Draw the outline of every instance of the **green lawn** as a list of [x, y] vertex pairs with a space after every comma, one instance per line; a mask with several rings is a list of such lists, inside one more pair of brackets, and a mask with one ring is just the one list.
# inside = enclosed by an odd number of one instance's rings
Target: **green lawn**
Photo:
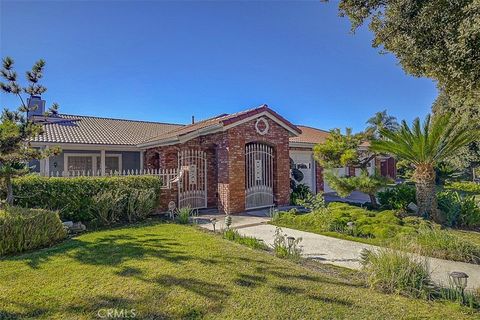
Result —
[[316, 319], [320, 318], [339, 319], [416, 319], [420, 318], [465, 319], [480, 315], [471, 310], [452, 303], [429, 302], [392, 295], [386, 295], [364, 288], [353, 272], [322, 266], [313, 268], [278, 259], [267, 253], [253, 250], [192, 227], [152, 222], [148, 224], [113, 230], [88, 233], [50, 248], [0, 260], [0, 319], [17, 318], [64, 319], [85, 319], [96, 318], [98, 310], [107, 308], [128, 309], [135, 308], [138, 319], [201, 318], [234, 319]]

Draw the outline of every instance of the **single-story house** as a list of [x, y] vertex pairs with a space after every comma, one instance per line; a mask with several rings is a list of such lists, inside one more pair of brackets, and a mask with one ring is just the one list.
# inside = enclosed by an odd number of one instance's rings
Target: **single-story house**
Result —
[[[43, 133], [32, 140], [32, 146], [40, 148], [59, 146], [63, 151], [58, 155], [33, 163], [34, 170], [46, 176], [99, 175], [122, 174], [160, 174], [166, 181], [166, 189], [162, 196], [162, 207], [173, 201], [180, 207], [205, 208], [217, 207], [221, 212], [234, 213], [256, 208], [289, 204], [290, 191], [290, 171], [292, 165], [303, 173], [300, 183], [306, 184], [313, 192], [330, 191], [323, 181], [322, 168], [313, 160], [313, 145], [324, 142], [329, 133], [319, 129], [293, 124], [265, 105], [231, 114], [224, 114], [187, 125], [60, 114], [45, 116], [41, 107], [28, 116], [34, 121], [43, 124]], [[371, 167], [387, 168], [381, 173], [395, 177], [394, 166], [389, 159], [375, 159]], [[45, 103], [38, 97], [33, 97], [29, 103], [41, 106]], [[355, 174], [355, 168], [343, 168], [344, 174]]]

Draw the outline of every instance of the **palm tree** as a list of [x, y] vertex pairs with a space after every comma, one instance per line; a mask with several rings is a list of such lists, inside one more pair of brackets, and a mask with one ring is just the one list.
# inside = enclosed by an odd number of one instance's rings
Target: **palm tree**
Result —
[[397, 131], [391, 131], [384, 128], [379, 131], [384, 139], [372, 141], [371, 149], [378, 152], [395, 155], [410, 162], [414, 167], [414, 173], [413, 178], [416, 184], [417, 202], [419, 213], [428, 216], [438, 222], [440, 218], [437, 211], [437, 202], [435, 188], [435, 167], [443, 160], [456, 154], [459, 149], [472, 142], [480, 139], [480, 130], [468, 130], [461, 128], [456, 128], [456, 123], [450, 122], [450, 114], [445, 114], [432, 117], [428, 114], [422, 126], [418, 117], [414, 120], [411, 129], [404, 120]]
[[383, 110], [385, 111], [378, 112], [373, 116], [365, 122], [368, 124], [367, 131], [372, 132], [377, 138], [381, 138], [382, 136], [380, 133], [381, 130], [384, 129], [391, 131], [395, 131], [398, 129], [399, 125], [397, 121], [396, 117], [387, 115], [387, 110]]

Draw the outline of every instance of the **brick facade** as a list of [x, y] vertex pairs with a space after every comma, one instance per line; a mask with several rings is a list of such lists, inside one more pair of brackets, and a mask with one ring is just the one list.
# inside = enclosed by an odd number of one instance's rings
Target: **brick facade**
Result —
[[[245, 145], [251, 142], [260, 142], [270, 145], [274, 150], [274, 201], [276, 205], [285, 205], [289, 204], [290, 186], [289, 132], [270, 118], [265, 117], [269, 127], [268, 132], [264, 135], [259, 134], [255, 128], [256, 119], [241, 123], [223, 131], [199, 137], [194, 138], [184, 143], [174, 145], [157, 147], [148, 149], [145, 154], [145, 169], [172, 169], [178, 167], [178, 150], [204, 150], [207, 155], [207, 207], [218, 207], [220, 212], [231, 213], [237, 213], [245, 210]], [[176, 197], [176, 189], [171, 189], [169, 193], [162, 196], [160, 209], [165, 209], [170, 201]]]

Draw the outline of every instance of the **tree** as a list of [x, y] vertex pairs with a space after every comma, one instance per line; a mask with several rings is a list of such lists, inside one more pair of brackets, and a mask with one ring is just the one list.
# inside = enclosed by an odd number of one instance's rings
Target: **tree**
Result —
[[392, 131], [398, 130], [398, 123], [396, 117], [387, 115], [387, 110], [383, 110], [385, 111], [378, 112], [366, 122], [368, 126], [366, 131], [370, 131], [373, 135], [377, 139], [381, 138], [380, 131], [382, 129], [386, 129]]
[[432, 117], [428, 114], [422, 126], [418, 117], [414, 120], [411, 129], [405, 121], [403, 121], [398, 131], [391, 131], [383, 129], [380, 131], [385, 139], [372, 141], [371, 150], [382, 153], [395, 155], [410, 162], [414, 167], [413, 179], [416, 185], [416, 191], [417, 203], [420, 213], [429, 217], [438, 222], [441, 222], [438, 213], [435, 185], [435, 166], [444, 160], [453, 155], [460, 149], [467, 144], [480, 138], [480, 131], [456, 128], [456, 123], [452, 122], [450, 114], [445, 114]]
[[[27, 174], [29, 171], [28, 162], [34, 159], [40, 159], [53, 153], [57, 153], [59, 149], [55, 148], [47, 150], [40, 150], [31, 147], [29, 141], [34, 137], [42, 132], [42, 127], [34, 123], [27, 118], [25, 114], [30, 111], [34, 111], [39, 106], [28, 106], [21, 94], [26, 94], [30, 96], [38, 96], [45, 92], [47, 89], [39, 83], [45, 64], [43, 60], [36, 62], [30, 71], [26, 71], [27, 87], [22, 87], [17, 81], [17, 75], [13, 67], [14, 63], [13, 59], [7, 57], [3, 59], [3, 67], [0, 71], [0, 76], [7, 81], [6, 83], [0, 82], [0, 88], [4, 93], [13, 94], [19, 98], [21, 105], [17, 111], [11, 111], [5, 108], [0, 117], [0, 177], [3, 181], [6, 189], [6, 200], [7, 204], [12, 205], [14, 199], [12, 185], [12, 178]], [[49, 111], [56, 113], [58, 108], [58, 104], [53, 104]]]
[[[363, 143], [371, 139], [371, 132], [352, 134], [352, 129], [347, 129], [344, 136], [339, 129], [333, 129], [324, 144], [319, 144], [314, 147], [314, 154], [316, 159], [325, 170], [325, 179], [334, 190], [341, 196], [346, 197], [356, 189], [369, 195], [372, 206], [377, 207], [376, 195], [377, 191], [389, 181], [377, 174], [369, 175], [368, 170], [368, 166], [371, 161], [377, 155], [361, 147]], [[342, 177], [338, 175], [337, 169], [343, 167], [351, 167], [360, 168], [361, 174], [359, 177], [353, 176]]]
[[[467, 98], [463, 98], [459, 96], [449, 96], [446, 92], [442, 91], [434, 102], [432, 109], [435, 114], [444, 114], [448, 113], [452, 114], [452, 120], [460, 127], [465, 127], [472, 130], [480, 128], [480, 96], [477, 98], [473, 97]], [[458, 150], [456, 154], [446, 160], [446, 163], [462, 173], [465, 178], [473, 179], [475, 168], [480, 167], [480, 141], [474, 141]]]
[[382, 49], [395, 55], [406, 72], [414, 76], [431, 78], [437, 81], [440, 88], [447, 90], [450, 94], [457, 93], [467, 97], [480, 92], [480, 0], [436, 1], [412, 0], [341, 0], [339, 5], [340, 15], [348, 17], [352, 24], [352, 32], [368, 21], [370, 30], [374, 33], [373, 47]]

